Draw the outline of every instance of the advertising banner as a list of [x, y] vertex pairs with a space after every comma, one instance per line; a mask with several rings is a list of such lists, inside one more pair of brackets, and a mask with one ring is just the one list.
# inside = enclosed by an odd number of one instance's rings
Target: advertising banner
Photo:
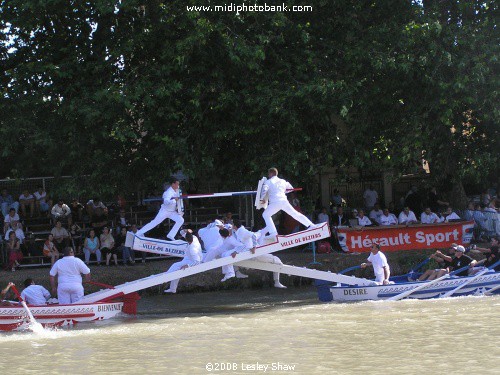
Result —
[[425, 225], [401, 226], [367, 227], [357, 228], [338, 228], [337, 232], [339, 243], [344, 251], [355, 252], [369, 252], [373, 242], [378, 243], [384, 252], [402, 250], [445, 248], [455, 243], [467, 246], [470, 242], [472, 238], [474, 225], [473, 221], [466, 222], [457, 222]]

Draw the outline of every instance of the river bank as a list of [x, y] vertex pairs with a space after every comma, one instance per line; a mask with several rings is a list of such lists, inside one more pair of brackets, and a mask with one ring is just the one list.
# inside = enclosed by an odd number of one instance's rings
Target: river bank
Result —
[[[193, 293], [224, 290], [234, 290], [272, 288], [273, 282], [271, 272], [250, 269], [243, 271], [250, 276], [246, 279], [234, 279], [221, 283], [222, 274], [220, 268], [181, 279], [178, 289], [178, 293]], [[164, 272], [179, 258], [165, 258], [165, 259], [149, 261], [145, 263], [136, 263], [130, 266], [91, 266], [92, 281], [109, 285], [116, 285]], [[284, 264], [312, 268], [324, 271], [337, 272], [365, 261], [370, 253], [352, 254], [343, 254], [335, 252], [328, 254], [316, 254], [316, 261], [320, 264], [312, 264], [313, 258], [311, 251], [304, 251], [298, 247], [277, 253]], [[391, 273], [395, 275], [404, 274], [435, 251], [433, 250], [421, 250], [409, 251], [385, 252], [391, 267]], [[37, 283], [49, 289], [49, 267], [42, 268], [20, 269], [15, 272], [7, 271], [0, 271], [0, 287], [5, 286], [9, 281], [13, 282], [22, 290], [25, 278], [32, 278]], [[288, 287], [310, 285], [314, 281], [310, 279], [282, 274], [281, 283]], [[141, 291], [142, 295], [157, 295], [163, 292], [165, 285], [160, 285]], [[373, 277], [372, 269], [356, 270], [355, 276], [369, 278]], [[86, 294], [94, 292], [102, 288], [97, 286], [86, 284], [85, 289]], [[470, 254], [473, 258], [482, 259], [480, 255]]]

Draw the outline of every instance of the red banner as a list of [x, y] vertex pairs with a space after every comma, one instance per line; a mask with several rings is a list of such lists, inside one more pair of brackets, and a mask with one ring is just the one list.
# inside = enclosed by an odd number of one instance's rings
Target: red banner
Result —
[[361, 229], [355, 228], [338, 228], [337, 232], [339, 243], [344, 251], [355, 252], [368, 252], [373, 242], [378, 243], [381, 247], [381, 251], [389, 251], [423, 249], [445, 248], [454, 243], [468, 245], [472, 239], [474, 224], [473, 220], [465, 222], [458, 222], [427, 225], [397, 226], [363, 227]]

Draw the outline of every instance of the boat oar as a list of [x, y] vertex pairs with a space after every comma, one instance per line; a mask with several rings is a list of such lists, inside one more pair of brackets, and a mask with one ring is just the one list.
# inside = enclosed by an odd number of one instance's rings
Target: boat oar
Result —
[[440, 296], [440, 298], [450, 297], [451, 296], [459, 290], [477, 279], [487, 272], [494, 268], [500, 264], [500, 260], [494, 264], [478, 273], [477, 275], [468, 279], [463, 283], [458, 286], [452, 290], [447, 292]]
[[19, 292], [15, 286], [13, 285], [11, 288], [12, 290], [19, 300], [21, 304], [25, 310], [32, 325], [32, 330], [35, 331], [43, 330], [43, 326], [39, 323], [37, 322], [29, 308]]
[[355, 265], [357, 266], [353, 266], [343, 270], [337, 273], [340, 274], [341, 274], [341, 275], [354, 270], [360, 269], [362, 267], [359, 265]]
[[409, 274], [413, 273], [419, 270], [420, 269], [429, 262], [431, 258], [429, 257], [417, 265], [409, 271]]
[[440, 281], [449, 277], [451, 275], [447, 274], [446, 274], [442, 276], [429, 282], [422, 282], [422, 284], [415, 287], [409, 290], [403, 292], [395, 296], [388, 298], [388, 300], [395, 301], [402, 299], [410, 295], [415, 292], [425, 288], [434, 284]]

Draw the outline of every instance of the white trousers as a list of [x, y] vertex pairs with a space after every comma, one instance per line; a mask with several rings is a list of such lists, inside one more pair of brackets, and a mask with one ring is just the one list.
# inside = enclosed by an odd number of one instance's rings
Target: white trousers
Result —
[[168, 218], [174, 221], [175, 224], [166, 236], [172, 240], [174, 240], [177, 233], [184, 222], [184, 218], [176, 212], [167, 210], [161, 207], [156, 217], [152, 221], [141, 228], [137, 233], [138, 237], [143, 235], [150, 230], [154, 228]]
[[[226, 276], [230, 275], [234, 276], [235, 274], [239, 269], [239, 267], [232, 264], [228, 265], [222, 266], [222, 273]], [[241, 247], [232, 249], [223, 253], [222, 253], [221, 257], [225, 257], [230, 256], [235, 252], [239, 253], [248, 250], [243, 246]]]
[[[182, 260], [171, 265], [167, 272], [168, 273], [174, 272], [180, 270], [184, 265], [188, 265], [189, 267], [190, 261], [186, 260]], [[176, 291], [180, 279], [175, 279], [170, 282], [170, 289]]]
[[84, 289], [81, 283], [64, 283], [58, 285], [57, 291], [59, 304], [68, 304], [76, 302], [82, 299], [84, 295]]
[[314, 224], [305, 216], [296, 210], [295, 210], [287, 200], [271, 202], [262, 214], [266, 224], [265, 230], [263, 231], [264, 233], [269, 232], [270, 235], [277, 235], [277, 230], [273, 221], [272, 216], [281, 210], [285, 211], [285, 212], [305, 226], [308, 227]]
[[[265, 254], [252, 259], [260, 262], [267, 263], [282, 265], [283, 264], [281, 260], [276, 256], [271, 255], [273, 254]], [[280, 278], [280, 273], [278, 272], [273, 272], [273, 278], [275, 282], [279, 282]]]

